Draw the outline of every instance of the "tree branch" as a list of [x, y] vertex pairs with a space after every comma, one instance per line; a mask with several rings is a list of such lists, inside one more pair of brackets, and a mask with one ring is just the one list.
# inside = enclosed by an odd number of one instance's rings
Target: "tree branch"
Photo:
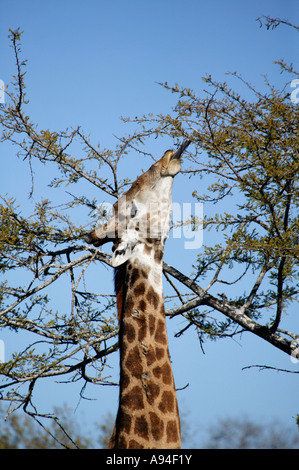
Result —
[[[292, 355], [291, 342], [275, 333], [272, 332], [270, 328], [261, 325], [246, 315], [242, 310], [242, 308], [234, 308], [227, 301], [220, 300], [208, 293], [196, 283], [173, 267], [163, 262], [163, 269], [171, 275], [181, 282], [199, 296], [198, 305], [205, 305], [213, 308], [226, 316], [238, 324], [246, 330], [260, 337], [289, 355]], [[170, 314], [174, 315], [175, 311]], [[197, 301], [193, 301], [194, 304]]]

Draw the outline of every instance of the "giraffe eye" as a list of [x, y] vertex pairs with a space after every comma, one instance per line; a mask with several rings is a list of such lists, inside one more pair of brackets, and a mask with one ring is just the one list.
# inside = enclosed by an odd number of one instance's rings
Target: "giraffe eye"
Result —
[[132, 207], [131, 208], [130, 217], [133, 218], [136, 216], [137, 212], [137, 208], [135, 204], [133, 203]]

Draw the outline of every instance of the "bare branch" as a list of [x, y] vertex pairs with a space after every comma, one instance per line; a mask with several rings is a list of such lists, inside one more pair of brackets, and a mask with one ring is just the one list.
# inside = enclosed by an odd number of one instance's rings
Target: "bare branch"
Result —
[[259, 21], [260, 25], [261, 28], [263, 24], [263, 20], [265, 20], [265, 24], [267, 29], [274, 29], [281, 24], [283, 24], [291, 27], [297, 30], [299, 30], [299, 26], [293, 24], [288, 20], [283, 20], [279, 18], [271, 18], [273, 17], [263, 15], [263, 16], [257, 18], [256, 21]]
[[277, 334], [272, 332], [270, 328], [261, 325], [242, 312], [242, 309], [234, 308], [226, 301], [220, 300], [208, 293], [189, 278], [171, 266], [163, 262], [163, 269], [192, 290], [194, 293], [198, 294], [200, 304], [208, 306], [222, 313], [244, 328], [247, 331], [249, 331], [262, 338], [289, 355], [292, 355], [291, 342], [282, 337]]

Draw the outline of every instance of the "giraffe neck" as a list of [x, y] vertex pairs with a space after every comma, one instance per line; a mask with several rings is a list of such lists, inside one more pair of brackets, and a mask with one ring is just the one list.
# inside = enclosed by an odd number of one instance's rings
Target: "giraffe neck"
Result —
[[163, 248], [159, 242], [150, 244], [140, 244], [133, 257], [117, 270], [115, 284], [119, 311], [121, 311], [120, 322], [120, 384], [119, 407], [114, 431], [110, 444], [110, 448], [146, 448], [150, 449], [165, 448], [180, 448], [181, 444], [179, 415], [175, 388], [168, 346], [162, 285], [162, 270]]

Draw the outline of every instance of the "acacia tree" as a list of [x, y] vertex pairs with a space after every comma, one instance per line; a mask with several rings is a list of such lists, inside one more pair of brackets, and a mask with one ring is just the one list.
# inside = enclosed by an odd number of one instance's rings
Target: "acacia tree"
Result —
[[[54, 203], [47, 196], [31, 205], [35, 208], [30, 214], [11, 196], [1, 195], [0, 264], [2, 279], [0, 286], [0, 327], [28, 334], [28, 342], [23, 350], [17, 350], [8, 361], [0, 364], [2, 378], [1, 398], [12, 403], [14, 409], [21, 407], [38, 420], [43, 415], [36, 408], [33, 399], [36, 383], [43, 378], [54, 377], [70, 381], [81, 381], [83, 389], [88, 382], [98, 385], [114, 383], [107, 377], [106, 367], [110, 354], [118, 349], [114, 293], [95, 291], [90, 287], [88, 274], [95, 262], [99, 272], [110, 266], [111, 255], [85, 244], [84, 235], [97, 220], [105, 221], [105, 209], [86, 197], [94, 187], [101, 198], [104, 193], [116, 199], [131, 183], [119, 175], [119, 163], [133, 149], [146, 156], [144, 147], [153, 137], [169, 136], [176, 144], [184, 138], [190, 139], [192, 144], [184, 162], [184, 175], [193, 182], [195, 202], [216, 203], [220, 206], [234, 194], [236, 202], [227, 205], [231, 210], [217, 213], [205, 209], [204, 230], [218, 233], [219, 241], [196, 252], [190, 272], [182, 272], [181, 267], [164, 264], [165, 277], [174, 291], [166, 315], [184, 317], [184, 327], [178, 335], [188, 328], [195, 328], [201, 341], [226, 337], [249, 331], [289, 355], [299, 358], [298, 333], [284, 328], [284, 314], [298, 293], [298, 211], [298, 106], [291, 101], [287, 88], [277, 89], [266, 80], [266, 92], [260, 92], [236, 74], [231, 75], [246, 88], [246, 99], [224, 83], [215, 82], [210, 76], [203, 79], [208, 89], [199, 96], [191, 89], [163, 84], [166, 89], [178, 95], [177, 103], [168, 115], [147, 115], [129, 120], [136, 130], [128, 137], [121, 138], [114, 149], [103, 149], [93, 144], [80, 128], [62, 131], [40, 130], [26, 113], [25, 61], [21, 60], [20, 31], [10, 31], [10, 38], [16, 61], [16, 71], [12, 90], [7, 89], [7, 104], [1, 108], [2, 142], [18, 147], [17, 158], [27, 164], [32, 177], [30, 196], [34, 193], [36, 165], [48, 166], [55, 173], [48, 185], [53, 189], [69, 186], [76, 194]], [[69, 286], [70, 308], [59, 308], [56, 296], [60, 282], [65, 290]], [[293, 68], [280, 60], [279, 67], [292, 78], [297, 75]], [[90, 226], [77, 224], [77, 211], [85, 211], [85, 220], [90, 220]], [[204, 195], [199, 189], [204, 176], [210, 183]], [[78, 193], [83, 186], [84, 196]]]

